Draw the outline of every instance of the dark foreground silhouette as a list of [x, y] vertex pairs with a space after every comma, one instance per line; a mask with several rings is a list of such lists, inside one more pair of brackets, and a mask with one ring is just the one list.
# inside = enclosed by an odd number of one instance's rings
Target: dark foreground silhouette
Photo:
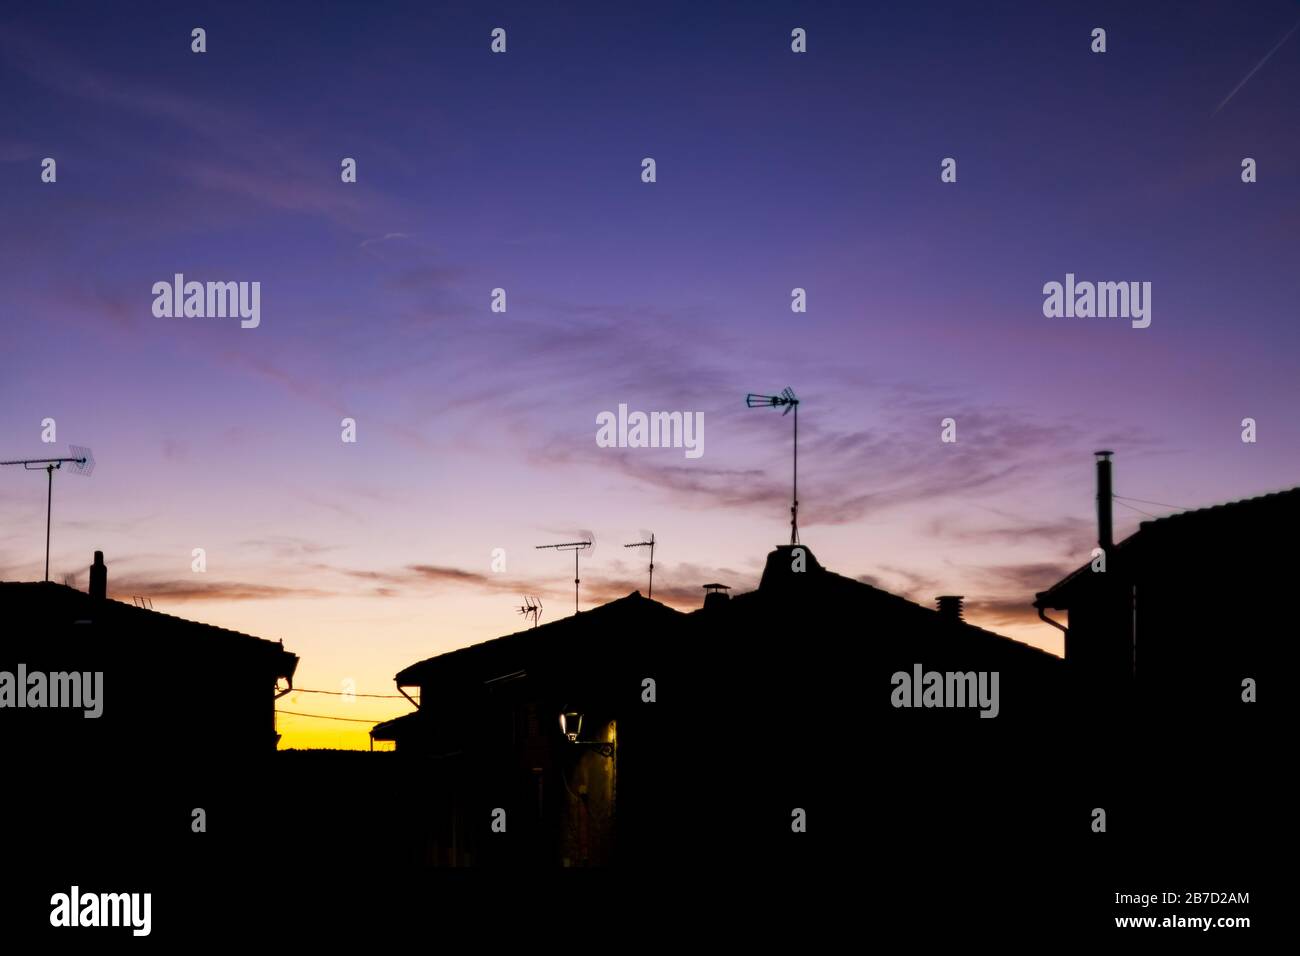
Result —
[[[292, 917], [301, 932], [328, 932], [349, 907], [466, 929], [524, 908], [699, 918], [739, 933], [814, 918], [923, 929], [976, 927], [989, 938], [1042, 922], [1069, 936], [1113, 930], [1113, 916], [1152, 914], [1115, 905], [1114, 893], [1252, 892], [1252, 904], [1207, 912], [1264, 918], [1260, 882], [1283, 843], [1275, 830], [1286, 747], [1274, 721], [1290, 692], [1283, 660], [1289, 624], [1277, 605], [1296, 571], [1251, 542], [1294, 539], [1297, 493], [1288, 493], [1153, 523], [1115, 547], [1105, 580], [1074, 575], [1038, 596], [1039, 608], [1070, 611], [1075, 653], [1063, 660], [969, 625], [952, 598], [933, 610], [823, 568], [809, 548], [784, 544], [771, 552], [758, 588], [730, 598], [716, 587], [699, 610], [685, 615], [637, 593], [567, 618], [409, 666], [396, 679], [422, 706], [374, 731], [398, 743], [394, 753], [274, 752], [273, 687], [291, 679], [297, 658], [278, 644], [205, 627], [51, 584], [0, 585], [5, 624], [0, 671], [103, 672], [103, 715], [91, 720], [75, 709], [4, 709], [3, 846], [24, 873], [0, 903], [5, 926], [15, 932], [70, 932], [49, 929], [50, 896], [76, 884], [89, 891], [152, 891], [154, 936], [219, 934]], [[965, 706], [926, 706], [926, 673], [972, 675]], [[980, 698], [977, 675], [997, 672], [996, 699]], [[952, 703], [956, 684], [942, 684], [928, 700]], [[1242, 700], [1247, 677], [1257, 682], [1257, 702]], [[204, 810], [205, 832], [194, 832], [194, 809]]]

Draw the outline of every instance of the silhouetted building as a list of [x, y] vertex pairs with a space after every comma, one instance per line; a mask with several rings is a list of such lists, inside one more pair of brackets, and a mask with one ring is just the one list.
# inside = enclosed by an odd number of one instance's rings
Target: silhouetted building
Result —
[[[6, 744], [33, 750], [80, 748], [84, 753], [101, 755], [182, 752], [219, 756], [243, 756], [272, 752], [277, 745], [274, 705], [278, 680], [290, 684], [299, 659], [275, 642], [109, 599], [103, 553], [97, 552], [90, 573], [89, 594], [54, 582], [0, 582], [0, 612], [6, 628], [0, 640], [0, 672], [16, 675], [20, 668], [33, 686], [40, 680], [46, 683], [46, 702], [40, 706], [7, 706], [0, 716], [6, 731]], [[70, 692], [75, 685], [70, 675], [79, 675], [77, 693], [98, 694], [99, 717], [85, 717], [85, 707], [51, 706], [54, 684]]]
[[[1057, 697], [1061, 659], [964, 622], [958, 605], [946, 598], [940, 611], [824, 569], [806, 545], [782, 545], [769, 555], [758, 589], [728, 598], [726, 585], [708, 584], [703, 608], [685, 615], [635, 593], [578, 615], [416, 663], [395, 677], [400, 689], [416, 688], [417, 712], [375, 726], [373, 738], [396, 741], [398, 754], [420, 758], [410, 765], [426, 800], [409, 836], [428, 849], [423, 858], [439, 865], [522, 864], [556, 865], [742, 863], [774, 845], [758, 836], [789, 834], [792, 808], [823, 805], [827, 786], [839, 780], [853, 793], [864, 748], [900, 751], [922, 727], [942, 737], [928, 757], [943, 748], [970, 753], [953, 727], [997, 724], [1004, 727], [1042, 718], [1044, 702]], [[891, 705], [891, 676], [923, 671], [998, 672], [997, 721], [981, 720], [977, 706], [902, 711]], [[491, 827], [496, 811], [505, 811], [505, 833]]]
[[395, 679], [400, 690], [414, 689], [418, 711], [375, 726], [373, 739], [395, 741], [398, 753], [433, 759], [421, 784], [426, 797], [420, 823], [426, 861], [439, 865], [469, 865], [537, 862], [581, 866], [614, 862], [614, 813], [621, 801], [620, 782], [641, 775], [642, 734], [657, 732], [651, 709], [641, 701], [643, 679], [655, 676], [669, 640], [683, 629], [684, 614], [635, 593], [577, 615], [424, 660], [401, 671]]
[[[1067, 668], [1075, 693], [1111, 703], [1178, 706], [1180, 713], [1216, 720], [1226, 711], [1240, 714], [1244, 679], [1256, 679], [1286, 626], [1286, 605], [1277, 603], [1279, 596], [1294, 591], [1296, 560], [1288, 555], [1300, 531], [1300, 488], [1141, 522], [1139, 530], [1117, 544], [1112, 542], [1110, 452], [1097, 452], [1098, 548], [1105, 554], [1104, 572], [1094, 559], [1035, 597], [1040, 616], [1064, 631]], [[1048, 611], [1067, 611], [1068, 621], [1055, 620]]]
[[[777, 867], [810, 865], [805, 855], [812, 843], [791, 832], [791, 812], [801, 808], [820, 823], [823, 851], [867, 839], [881, 852], [888, 837], [916, 843], [943, 818], [991, 827], [985, 780], [1013, 789], [1043, 752], [1038, 728], [1051, 725], [1061, 687], [1061, 658], [967, 623], [949, 599], [937, 610], [824, 568], [806, 545], [780, 545], [769, 554], [757, 589], [734, 596], [721, 610], [693, 613], [697, 646], [708, 650], [692, 676], [698, 727], [721, 728], [706, 761], [714, 778], [728, 785], [710, 798], [729, 808], [695, 830], [715, 847], [714, 858]], [[970, 678], [963, 703], [946, 698], [940, 706], [896, 706], [895, 675], [906, 674], [913, 691], [917, 673]], [[854, 818], [846, 809], [865, 802], [889, 810], [886, 819]], [[992, 698], [990, 708], [979, 707], [975, 685], [982, 682]]]

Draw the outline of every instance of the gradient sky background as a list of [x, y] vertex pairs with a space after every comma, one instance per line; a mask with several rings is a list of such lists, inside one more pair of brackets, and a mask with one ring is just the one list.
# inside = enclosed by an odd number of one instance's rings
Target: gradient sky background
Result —
[[[84, 584], [93, 549], [105, 550], [112, 594], [151, 596], [157, 609], [283, 641], [302, 658], [297, 685], [393, 694], [392, 675], [416, 659], [520, 629], [519, 595], [540, 594], [548, 621], [572, 612], [570, 560], [532, 546], [593, 531], [598, 545], [582, 569], [584, 606], [645, 587], [644, 555], [620, 547], [652, 529], [658, 538], [655, 596], [689, 609], [707, 580], [752, 588], [769, 548], [788, 539], [790, 419], [744, 408], [744, 393], [793, 386], [801, 396], [801, 537], [825, 565], [929, 604], [938, 593], [964, 593], [974, 622], [1059, 652], [1059, 633], [1033, 619], [1032, 595], [1087, 559], [1094, 540], [1092, 449], [1115, 448], [1117, 494], [1196, 507], [1300, 484], [1298, 294], [1300, 290], [1300, 33], [1293, 35], [1219, 112], [1216, 107], [1300, 18], [1297, 2], [1125, 4], [714, 4], [474, 6], [472, 11], [422, 4], [63, 4], [0, 14], [0, 457], [41, 457], [40, 420], [55, 417], [60, 440], [94, 447], [96, 474], [56, 478], [51, 577]], [[39, 580], [43, 568], [44, 476], [0, 470], [0, 579]], [[234, 319], [154, 319], [151, 286], [179, 271], [193, 279], [262, 282], [262, 327], [244, 331]], [[1152, 322], [1043, 318], [1041, 287], [1070, 270], [1081, 279], [1152, 281]], [[596, 415], [623, 402], [634, 409], [703, 411], [706, 453], [596, 447]], [[283, 746], [366, 746], [366, 725], [283, 716]], [[377, 720], [410, 710], [407, 702], [293, 694], [281, 708]], [[942, 157], [958, 158], [958, 184], [939, 183]], [[809, 54], [789, 52], [792, 27], [808, 29]], [[341, 157], [358, 159], [359, 183], [340, 183]], [[191, 27], [208, 29], [208, 54], [190, 53]], [[494, 26], [508, 29], [509, 53], [488, 52]], [[1144, 516], [1119, 507], [1117, 532], [1127, 535]], [[793, 286], [809, 290], [806, 316], [788, 309]], [[940, 419], [957, 419], [958, 444], [940, 444]], [[1108, 29], [1108, 53], [1088, 51], [1093, 26]], [[1243, 156], [1259, 161], [1259, 183], [1240, 183]], [[490, 289], [507, 289], [509, 312], [489, 312]], [[57, 158], [58, 184], [39, 182], [44, 156]], [[340, 442], [342, 417], [358, 420], [358, 444]], [[1259, 421], [1259, 443], [1240, 442], [1243, 417]], [[658, 183], [640, 182], [642, 157], [657, 159]], [[208, 573], [190, 572], [192, 548], [207, 549]], [[507, 550], [507, 572], [491, 572], [496, 547]]]

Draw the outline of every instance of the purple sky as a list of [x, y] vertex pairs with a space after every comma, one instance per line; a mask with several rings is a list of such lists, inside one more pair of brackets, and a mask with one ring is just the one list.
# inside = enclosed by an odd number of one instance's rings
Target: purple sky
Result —
[[[710, 14], [674, 3], [622, 15], [594, 3], [559, 14], [520, 4], [466, 12], [224, 4], [179, 14], [166, 6], [67, 5], [0, 18], [0, 454], [41, 456], [40, 420], [55, 418], [60, 442], [92, 445], [99, 463], [93, 478], [57, 477], [52, 577], [84, 572], [94, 548], [105, 550], [113, 592], [151, 595], [157, 608], [284, 641], [301, 656], [300, 686], [388, 693], [396, 670], [430, 654], [518, 629], [520, 594], [541, 593], [551, 620], [572, 608], [568, 559], [532, 546], [592, 530], [598, 545], [583, 567], [584, 605], [645, 585], [643, 561], [620, 545], [656, 532], [656, 595], [692, 608], [706, 580], [752, 587], [767, 550], [787, 538], [790, 419], [744, 408], [744, 393], [794, 387], [800, 396], [801, 531], [824, 565], [929, 603], [937, 593], [964, 593], [977, 623], [1059, 651], [1058, 633], [1032, 621], [1031, 596], [1086, 559], [1094, 537], [1091, 450], [1115, 448], [1118, 494], [1193, 507], [1294, 486], [1300, 473], [1296, 304], [1300, 290], [1300, 33], [1286, 41], [1218, 113], [1216, 107], [1300, 18], [1295, 3], [1258, 2], [1245, 13], [1228, 4], [906, 5], [906, 11], [739, 3]], [[1045, 319], [1041, 286], [1070, 272], [1082, 279], [1152, 282], [1152, 326], [1136, 331], [1123, 319]], [[262, 282], [261, 327], [241, 330], [237, 319], [154, 318], [150, 287], [179, 271], [189, 279]], [[42, 476], [0, 470], [0, 578], [39, 579], [45, 502]], [[596, 447], [596, 414], [618, 408], [704, 412], [706, 453]], [[361, 745], [365, 726], [281, 718], [287, 743]], [[294, 709], [346, 715], [344, 706], [303, 696]], [[360, 718], [401, 713], [403, 707], [351, 705]], [[488, 52], [494, 26], [508, 29], [508, 53]], [[208, 53], [190, 53], [191, 27], [208, 30]], [[359, 182], [340, 183], [342, 157], [357, 158]], [[808, 289], [808, 314], [790, 313], [793, 287]], [[794, 26], [808, 29], [808, 54], [789, 51]], [[1108, 29], [1108, 53], [1089, 52], [1094, 26]], [[939, 443], [942, 418], [957, 419], [958, 443]], [[958, 183], [940, 183], [939, 162], [957, 158]], [[340, 442], [342, 417], [357, 419], [358, 443]], [[39, 181], [45, 156], [58, 160], [58, 183]], [[489, 311], [492, 288], [507, 289], [508, 312]], [[1259, 182], [1240, 182], [1245, 156], [1258, 160]], [[208, 573], [190, 572], [194, 547], [207, 549]], [[1246, 416], [1258, 420], [1259, 442], [1239, 440]], [[645, 156], [656, 158], [658, 182], [640, 182]], [[1121, 535], [1143, 516], [1117, 507]], [[506, 572], [491, 571], [492, 549], [506, 549]]]

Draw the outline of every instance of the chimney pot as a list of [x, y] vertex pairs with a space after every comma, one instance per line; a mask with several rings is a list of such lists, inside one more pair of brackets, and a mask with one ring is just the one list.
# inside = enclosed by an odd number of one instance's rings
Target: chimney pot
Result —
[[104, 563], [102, 551], [94, 551], [94, 561], [89, 570], [89, 584], [88, 593], [92, 599], [106, 600], [107, 569]]
[[716, 608], [729, 601], [729, 596], [726, 592], [730, 589], [729, 586], [716, 583], [711, 583], [703, 586], [706, 592], [703, 606], [705, 609]]
[[937, 607], [939, 612], [944, 618], [956, 621], [963, 621], [963, 595], [943, 595], [936, 598]]

